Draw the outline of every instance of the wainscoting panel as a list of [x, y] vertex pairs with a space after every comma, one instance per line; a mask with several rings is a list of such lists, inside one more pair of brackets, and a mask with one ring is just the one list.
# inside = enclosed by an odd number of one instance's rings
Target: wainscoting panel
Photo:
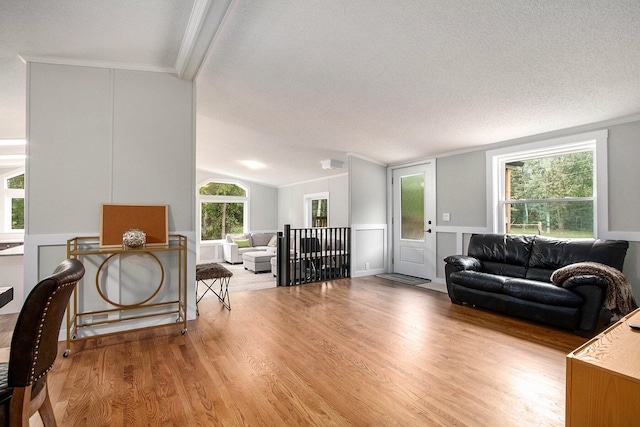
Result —
[[387, 224], [361, 224], [351, 226], [352, 234], [352, 260], [351, 264], [352, 268], [351, 277], [357, 277], [373, 275], [387, 272], [388, 261], [387, 252]]

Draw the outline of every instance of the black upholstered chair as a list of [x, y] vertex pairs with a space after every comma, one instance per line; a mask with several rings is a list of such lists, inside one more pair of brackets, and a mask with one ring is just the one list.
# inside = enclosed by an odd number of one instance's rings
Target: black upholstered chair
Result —
[[30, 417], [38, 410], [45, 426], [57, 426], [48, 393], [46, 380], [47, 374], [53, 365], [57, 355], [59, 334], [62, 320], [71, 295], [77, 283], [83, 276], [85, 271], [81, 262], [75, 259], [70, 259], [62, 262], [51, 275], [38, 283], [27, 297], [17, 320], [12, 339], [8, 363], [0, 363], [0, 427], [9, 426], [28, 426]]

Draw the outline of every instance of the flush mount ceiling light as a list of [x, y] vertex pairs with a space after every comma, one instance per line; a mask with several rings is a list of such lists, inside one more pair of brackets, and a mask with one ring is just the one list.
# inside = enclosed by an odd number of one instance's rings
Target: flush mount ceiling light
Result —
[[242, 164], [251, 169], [258, 169], [263, 168], [266, 166], [262, 163], [257, 161], [249, 160], [248, 160], [241, 161]]
[[333, 159], [327, 159], [321, 161], [322, 167], [324, 169], [337, 169], [342, 168], [343, 164], [343, 162]]

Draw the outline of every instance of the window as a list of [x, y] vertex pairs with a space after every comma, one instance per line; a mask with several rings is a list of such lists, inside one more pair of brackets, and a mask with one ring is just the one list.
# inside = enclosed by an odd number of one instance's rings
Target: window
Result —
[[3, 226], [5, 232], [20, 232], [24, 231], [24, 180], [25, 176], [23, 171], [18, 174], [11, 175], [5, 178], [4, 183], [5, 204], [4, 217], [5, 218]]
[[328, 200], [326, 199], [316, 199], [312, 200], [311, 215], [311, 227], [313, 228], [328, 227], [328, 218], [327, 214]]
[[597, 236], [597, 156], [604, 150], [598, 150], [598, 141], [606, 146], [606, 130], [577, 136], [487, 152], [487, 159], [491, 161], [492, 173], [494, 231], [501, 233], [524, 234], [536, 234], [556, 237], [575, 238], [591, 238]]
[[323, 193], [305, 195], [305, 227], [316, 228], [323, 228], [329, 226], [328, 215], [328, 207], [329, 193]]
[[424, 241], [424, 235], [425, 229], [424, 225], [425, 209], [425, 190], [424, 173], [414, 174], [400, 177], [401, 229], [401, 239], [410, 240]]
[[200, 215], [200, 235], [201, 241], [224, 239], [227, 233], [236, 234], [244, 233], [247, 228], [247, 216], [248, 194], [247, 190], [243, 187], [235, 183], [215, 182], [209, 182], [199, 187]]

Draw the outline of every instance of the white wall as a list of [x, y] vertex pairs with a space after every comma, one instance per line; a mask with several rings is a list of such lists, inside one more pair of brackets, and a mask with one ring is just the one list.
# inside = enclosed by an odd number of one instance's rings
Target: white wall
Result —
[[359, 157], [352, 155], [349, 158], [349, 165], [350, 181], [349, 185], [350, 201], [350, 224], [386, 224], [387, 220], [387, 203], [388, 201], [386, 189], [387, 167]]
[[351, 259], [352, 277], [371, 275], [386, 272], [389, 264], [387, 246], [387, 206], [388, 202], [387, 191], [387, 167], [353, 155], [349, 155], [349, 163], [350, 225], [352, 229], [352, 252]]
[[[26, 183], [25, 294], [42, 278], [51, 273], [57, 264], [66, 257], [66, 240], [73, 237], [99, 235], [101, 203], [165, 204], [169, 206], [169, 232], [184, 234], [190, 240], [187, 261], [188, 283], [194, 283], [195, 255], [193, 241], [195, 234], [195, 195], [194, 84], [169, 74], [76, 66], [29, 63], [27, 81], [27, 141]], [[189, 286], [189, 318], [195, 317], [195, 308], [192, 303], [193, 287]], [[176, 273], [173, 264], [167, 273], [170, 278]], [[88, 275], [83, 282], [91, 284], [95, 278]]]
[[305, 195], [320, 193], [329, 193], [329, 227], [348, 227], [349, 197], [349, 178], [347, 174], [341, 174], [335, 176], [289, 186], [280, 187], [278, 190], [278, 220], [279, 230], [282, 230], [285, 224], [290, 224], [292, 228], [303, 228], [305, 225], [304, 217], [305, 213], [304, 199]]

